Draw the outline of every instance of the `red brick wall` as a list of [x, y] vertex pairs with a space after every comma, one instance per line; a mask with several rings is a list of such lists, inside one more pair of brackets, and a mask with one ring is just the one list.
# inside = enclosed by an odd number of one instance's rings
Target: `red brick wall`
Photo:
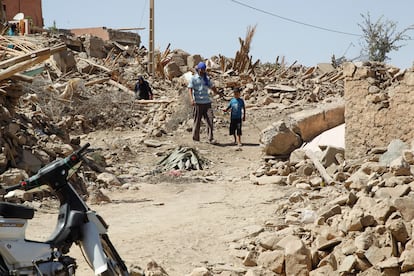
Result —
[[10, 22], [16, 14], [20, 12], [24, 13], [25, 18], [31, 18], [33, 26], [43, 27], [44, 21], [43, 23], [42, 7], [41, 0], [3, 0], [3, 6], [5, 6], [6, 18]]

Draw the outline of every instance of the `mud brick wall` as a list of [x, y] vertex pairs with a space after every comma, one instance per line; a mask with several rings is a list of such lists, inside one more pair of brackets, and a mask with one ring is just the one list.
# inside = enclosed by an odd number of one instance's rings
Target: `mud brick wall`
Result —
[[397, 68], [379, 64], [359, 67], [352, 63], [346, 63], [343, 72], [345, 79], [344, 93], [345, 103], [345, 137], [346, 159], [357, 159], [365, 156], [367, 152], [373, 148], [378, 147], [387, 147], [391, 140], [395, 139], [399, 139], [410, 144], [414, 137], [414, 75], [413, 68], [405, 71], [401, 71]]

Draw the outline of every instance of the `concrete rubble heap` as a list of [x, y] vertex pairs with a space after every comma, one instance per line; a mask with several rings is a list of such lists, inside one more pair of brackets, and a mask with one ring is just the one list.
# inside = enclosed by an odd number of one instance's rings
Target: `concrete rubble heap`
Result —
[[[266, 271], [272, 271], [278, 275], [400, 275], [400, 273], [412, 271], [414, 267], [411, 260], [412, 214], [411, 208], [414, 201], [411, 189], [414, 178], [412, 173], [414, 150], [400, 140], [395, 140], [387, 148], [377, 149], [360, 160], [343, 160], [344, 149], [326, 147], [317, 160], [312, 159], [312, 153], [302, 149], [295, 150], [286, 161], [274, 159], [266, 160], [262, 167], [252, 174], [252, 181], [258, 185], [273, 184], [284, 186], [293, 186], [297, 188], [288, 198], [277, 202], [275, 217], [271, 218], [262, 226], [252, 227], [244, 236], [235, 238], [231, 247], [237, 249], [234, 254], [241, 257], [244, 264], [253, 275], [267, 275]], [[317, 168], [320, 164], [328, 175], [330, 184], [323, 178]]]
[[[34, 36], [14, 37], [0, 37], [0, 43], [4, 51], [1, 57], [0, 72], [3, 112], [2, 118], [5, 126], [2, 130], [0, 141], [3, 159], [1, 173], [13, 167], [32, 172], [59, 156], [67, 155], [76, 145], [77, 140], [70, 140], [69, 136], [106, 128], [131, 128], [140, 129], [150, 137], [161, 136], [176, 129], [187, 131], [190, 124], [189, 111], [182, 106], [187, 106], [186, 83], [184, 74], [191, 70], [202, 58], [198, 55], [191, 55], [181, 50], [167, 51], [159, 54], [168, 65], [177, 64], [180, 71], [173, 73], [178, 77], [172, 78], [165, 66], [165, 78], [155, 77], [149, 79], [154, 89], [157, 105], [151, 105], [151, 101], [134, 106], [132, 89], [139, 74], [146, 74], [147, 54], [144, 48], [128, 47], [88, 36], [82, 37], [43, 34]], [[330, 84], [330, 80], [341, 73], [331, 68], [330, 75], [316, 67], [311, 70], [298, 66], [291, 66], [287, 68], [282, 64], [259, 66], [252, 73], [252, 66], [246, 67], [246, 72], [238, 72], [243, 67], [237, 66], [237, 70], [232, 69], [233, 59], [221, 56], [208, 59], [211, 77], [218, 80], [218, 86], [229, 96], [214, 99], [223, 105], [231, 98], [230, 89], [236, 85], [244, 87], [243, 95], [251, 108], [266, 106], [270, 108], [282, 105], [288, 109], [323, 100], [331, 96], [342, 95], [343, 85], [340, 81], [335, 84]], [[275, 82], [282, 83], [286, 86], [296, 87], [294, 92], [264, 87]], [[105, 58], [96, 58], [103, 53], [97, 53], [92, 49], [98, 49], [106, 54]], [[99, 43], [103, 47], [95, 47], [93, 43]], [[309, 94], [313, 89], [318, 91]], [[113, 105], [106, 105], [110, 101]]]
[[[412, 228], [413, 189], [414, 147], [396, 139], [386, 147], [372, 149], [369, 154], [358, 159], [345, 160], [344, 148], [324, 147], [320, 154], [305, 150], [300, 147], [308, 132], [300, 124], [278, 124], [277, 131], [289, 129], [292, 139], [286, 150], [281, 151], [284, 158], [278, 158], [276, 154], [266, 157], [251, 175], [251, 184], [260, 185], [271, 184], [298, 188], [290, 196], [275, 203], [276, 214], [264, 225], [252, 226], [230, 241], [229, 246], [240, 261], [239, 265], [210, 266], [195, 269], [190, 275], [407, 275], [414, 270]], [[146, 75], [147, 54], [145, 49], [100, 41], [96, 38], [45, 35], [35, 37], [0, 37], [0, 44], [3, 50], [0, 62], [0, 100], [1, 104], [0, 159], [1, 182], [11, 186], [55, 158], [66, 155], [79, 145], [78, 136], [99, 129], [140, 129], [148, 139], [173, 133], [188, 132], [191, 121], [187, 108], [186, 78], [197, 62], [204, 59], [199, 55], [192, 55], [180, 50], [168, 50], [158, 54], [157, 76], [149, 77], [155, 93], [155, 100], [145, 102], [135, 101], [132, 89], [139, 74]], [[281, 63], [261, 65], [257, 63], [239, 67], [240, 56], [235, 59], [219, 56], [208, 59], [209, 73], [223, 93], [214, 98], [218, 106], [225, 106], [231, 96], [231, 87], [243, 86], [242, 94], [249, 109], [266, 118], [266, 111], [277, 109], [281, 117], [289, 121], [289, 114], [316, 108], [321, 104], [337, 103], [344, 95], [344, 68], [323, 64], [309, 68], [294, 64], [288, 67]], [[98, 155], [91, 159], [90, 168], [98, 175], [91, 178], [112, 187], [120, 187], [123, 182], [105, 168], [114, 157], [109, 154], [104, 157]], [[78, 180], [81, 184], [78, 188], [84, 193], [95, 194], [83, 180]], [[17, 200], [31, 200], [31, 195], [22, 194]], [[191, 164], [197, 164], [197, 155], [191, 155]], [[31, 77], [35, 65], [41, 73]], [[264, 132], [262, 142], [271, 141]], [[398, 82], [394, 75], [389, 76], [390, 82]], [[275, 149], [266, 143], [263, 148]], [[217, 123], [225, 124], [217, 118]]]

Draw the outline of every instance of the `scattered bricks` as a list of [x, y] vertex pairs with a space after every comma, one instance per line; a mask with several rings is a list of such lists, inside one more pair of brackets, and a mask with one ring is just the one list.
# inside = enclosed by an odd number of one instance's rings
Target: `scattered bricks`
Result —
[[365, 252], [364, 254], [367, 260], [374, 266], [375, 266], [379, 263], [392, 256], [392, 252], [391, 247], [379, 247], [374, 245], [374, 246], [369, 247]]
[[414, 212], [411, 210], [414, 210], [414, 197], [411, 193], [410, 195], [403, 197], [394, 199], [393, 204], [394, 205], [396, 209], [398, 209], [402, 216], [405, 221], [410, 221], [414, 219]]
[[[256, 251], [252, 250], [250, 250], [247, 254], [243, 260], [243, 265], [248, 266], [256, 266], [257, 264], [257, 259], [258, 253]], [[261, 256], [263, 254], [262, 252]]]
[[356, 264], [356, 260], [354, 256], [352, 255], [348, 255], [350, 256], [346, 256], [340, 265], [338, 269], [339, 276], [340, 275], [350, 275], [353, 269]]
[[367, 231], [363, 232], [355, 238], [354, 244], [358, 250], [364, 251], [370, 248], [373, 244], [375, 240], [374, 233], [373, 233], [370, 231]]
[[285, 255], [283, 250], [275, 250], [273, 251], [268, 251], [262, 252], [259, 256], [257, 260], [257, 265], [261, 266], [279, 274], [282, 274], [284, 270], [285, 259]]
[[324, 208], [326, 210], [322, 210], [319, 215], [323, 218], [324, 218], [325, 221], [329, 218], [338, 214], [341, 214], [341, 207], [338, 205], [334, 205], [336, 206], [328, 206]]
[[383, 200], [376, 204], [372, 210], [371, 208], [371, 213], [374, 217], [377, 222], [381, 224], [385, 224], [386, 221], [391, 214], [396, 210], [395, 206], [391, 205], [390, 206], [390, 202]]
[[283, 247], [285, 252], [285, 269], [286, 275], [307, 275], [312, 266], [312, 261], [310, 249], [306, 247], [302, 240], [295, 236], [287, 236], [279, 242], [279, 246]]
[[387, 228], [390, 232], [397, 242], [399, 242], [404, 245], [408, 240], [410, 237], [409, 232], [408, 234], [407, 228], [403, 220], [401, 219], [391, 219], [387, 221], [386, 226]]
[[375, 266], [377, 267], [382, 271], [384, 275], [391, 275], [389, 276], [396, 275], [400, 275], [399, 261], [397, 257], [391, 257], [379, 263]]

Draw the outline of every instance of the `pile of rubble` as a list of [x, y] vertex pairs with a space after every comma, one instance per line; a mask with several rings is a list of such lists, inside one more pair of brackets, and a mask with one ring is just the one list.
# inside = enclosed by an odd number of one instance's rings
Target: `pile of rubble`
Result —
[[[247, 229], [245, 235], [234, 238], [231, 248], [236, 248], [234, 255], [243, 259], [243, 265], [252, 269], [245, 269], [246, 275], [265, 275], [271, 271], [279, 275], [400, 275], [414, 270], [412, 235], [412, 219], [413, 197], [412, 192], [414, 157], [413, 148], [399, 140], [394, 140], [387, 148], [375, 149], [361, 160], [343, 161], [343, 149], [333, 148], [326, 148], [316, 162], [307, 150], [299, 149], [294, 151], [287, 161], [269, 159], [261, 169], [255, 172], [252, 181], [258, 185], [270, 184], [294, 186], [298, 189], [286, 199], [277, 202], [276, 217], [269, 219], [265, 225]], [[332, 177], [332, 183], [327, 183], [317, 170], [320, 165], [327, 169]]]
[[[2, 150], [0, 157], [0, 172], [4, 173], [9, 169], [18, 168], [31, 173], [57, 157], [66, 155], [79, 144], [79, 139], [69, 138], [99, 129], [133, 128], [141, 130], [150, 137], [157, 137], [176, 130], [187, 131], [190, 120], [190, 106], [187, 102], [185, 74], [192, 71], [193, 65], [203, 58], [198, 55], [191, 55], [181, 50], [167, 51], [158, 54], [164, 73], [153, 77], [148, 77], [155, 93], [155, 100], [146, 102], [134, 101], [132, 88], [138, 75], [145, 74], [148, 62], [146, 49], [135, 47], [124, 47], [114, 42], [105, 42], [100, 50], [106, 54], [105, 58], [94, 57], [94, 40], [90, 37], [75, 38], [65, 35], [42, 34], [32, 36], [16, 37], [0, 36], [0, 45], [4, 51], [1, 56], [0, 65], [2, 120], [4, 126], [1, 130], [0, 143]], [[218, 56], [207, 60], [210, 66], [209, 73], [221, 90], [226, 91], [237, 85], [244, 88], [243, 95], [249, 108], [266, 106], [270, 109], [277, 107], [281, 109], [302, 108], [307, 103], [312, 103], [343, 95], [343, 84], [340, 79], [341, 71], [330, 66], [328, 71], [323, 66], [308, 68], [292, 65], [288, 68], [282, 63], [259, 66], [258, 62], [249, 64], [248, 51], [242, 42], [243, 55], [238, 54], [235, 59]], [[228, 91], [227, 96], [214, 98], [218, 105], [225, 105], [232, 95]], [[172, 67], [180, 69], [171, 76]], [[82, 46], [74, 47], [73, 39]], [[282, 84], [272, 87], [272, 83]]]
[[[176, 50], [158, 53], [157, 75], [148, 77], [156, 98], [151, 101], [135, 101], [132, 89], [138, 75], [146, 75], [147, 53], [143, 48], [122, 46], [117, 43], [106, 42], [102, 48], [104, 58], [93, 56], [93, 40], [87, 37], [75, 41], [83, 45], [75, 48], [72, 37], [45, 34], [35, 37], [0, 37], [0, 45], [4, 51], [0, 58], [0, 94], [2, 127], [0, 131], [0, 181], [11, 186], [57, 157], [65, 156], [80, 144], [80, 135], [99, 129], [137, 129], [151, 138], [188, 131], [191, 121], [186, 86], [186, 76], [203, 57]], [[412, 169], [414, 162], [413, 150], [405, 146], [396, 152], [391, 145], [389, 149], [373, 149], [371, 154], [358, 160], [344, 160], [343, 149], [327, 147], [320, 156], [301, 149], [294, 150], [286, 160], [269, 156], [258, 170], [253, 173], [252, 182], [259, 185], [274, 184], [299, 188], [288, 199], [277, 203], [277, 218], [270, 219], [266, 225], [246, 230], [247, 235], [233, 239], [232, 247], [244, 266], [233, 270], [239, 275], [386, 275], [393, 275], [414, 270], [412, 235], [411, 188], [413, 180]], [[241, 40], [241, 49], [233, 59], [218, 55], [207, 60], [210, 75], [223, 94], [214, 98], [216, 106], [225, 106], [230, 98], [232, 87], [243, 87], [242, 95], [249, 109], [256, 111], [250, 115], [272, 120], [275, 113], [282, 116], [343, 97], [344, 78], [342, 68], [324, 64], [308, 68], [294, 63], [289, 66], [277, 61], [274, 65], [252, 62], [248, 55], [248, 38]], [[189, 148], [181, 148], [167, 156], [160, 164], [174, 170], [191, 169], [203, 169], [202, 159]], [[105, 179], [106, 185], [118, 187], [123, 183], [105, 171], [105, 161], [98, 164], [98, 156], [89, 165], [98, 175], [92, 179]], [[223, 272], [214, 267], [202, 273], [197, 269], [192, 275], [206, 275]], [[81, 183], [80, 189], [87, 194], [87, 183]]]

